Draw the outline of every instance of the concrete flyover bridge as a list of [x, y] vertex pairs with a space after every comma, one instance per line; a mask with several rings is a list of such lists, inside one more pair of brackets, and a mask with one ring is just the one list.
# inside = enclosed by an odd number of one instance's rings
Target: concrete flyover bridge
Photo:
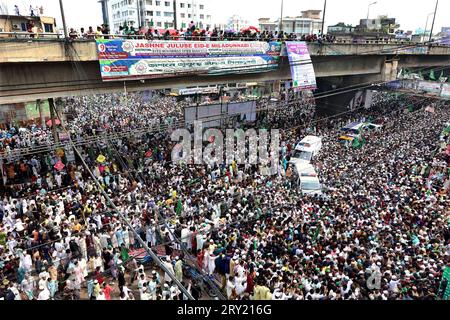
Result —
[[[174, 76], [169, 78], [125, 81], [103, 82], [101, 77], [95, 40], [82, 40], [68, 41], [42, 38], [44, 39], [0, 39], [0, 104], [20, 103], [41, 99], [119, 91], [135, 91], [152, 89], [181, 88], [193, 86], [242, 82], [280, 81], [292, 79], [287, 57], [283, 57], [278, 69], [268, 72], [248, 74]], [[380, 43], [358, 44], [336, 43], [308, 43], [309, 49], [320, 88], [322, 83], [332, 84], [334, 88], [367, 83], [394, 80], [400, 68], [425, 68], [450, 66], [450, 46], [430, 45], [407, 43]]]

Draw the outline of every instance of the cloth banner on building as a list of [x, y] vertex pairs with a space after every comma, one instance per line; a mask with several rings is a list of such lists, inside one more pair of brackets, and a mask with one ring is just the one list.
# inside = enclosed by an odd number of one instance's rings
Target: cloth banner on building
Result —
[[293, 88], [299, 88], [303, 90], [314, 90], [317, 88], [316, 83], [316, 78], [311, 58], [308, 49], [306, 42], [287, 42], [286, 45], [288, 55], [290, 64], [293, 83]]
[[418, 90], [425, 91], [431, 93], [435, 93], [439, 94], [441, 91], [441, 84], [439, 83], [428, 81], [420, 81], [418, 84]]
[[277, 68], [280, 58], [281, 42], [235, 41], [157, 41], [113, 39], [109, 40], [97, 39], [97, 49], [103, 81], [109, 81], [129, 79], [139, 79], [169, 77], [190, 74], [224, 74], [249, 73], [270, 71]]

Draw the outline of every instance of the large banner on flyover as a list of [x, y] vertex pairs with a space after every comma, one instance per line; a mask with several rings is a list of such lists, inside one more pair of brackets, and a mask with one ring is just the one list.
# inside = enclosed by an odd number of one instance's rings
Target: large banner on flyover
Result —
[[270, 71], [278, 67], [282, 43], [278, 42], [232, 41], [159, 41], [113, 39], [109, 40], [98, 39], [97, 44], [97, 49], [103, 81], [109, 81], [129, 79], [129, 80], [167, 77], [191, 74], [205, 74], [209, 75], [262, 72]]
[[418, 84], [418, 90], [425, 91], [431, 93], [441, 94], [441, 83], [428, 81], [420, 81]]
[[306, 42], [286, 42], [286, 46], [290, 64], [293, 83], [293, 88], [300, 90], [316, 90], [316, 78], [311, 58], [308, 49]]

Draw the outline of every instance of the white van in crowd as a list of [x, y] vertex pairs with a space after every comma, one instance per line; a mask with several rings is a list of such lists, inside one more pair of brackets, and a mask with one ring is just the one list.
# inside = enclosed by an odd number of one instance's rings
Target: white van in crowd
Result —
[[301, 162], [310, 163], [313, 158], [318, 154], [322, 147], [322, 138], [315, 136], [307, 136], [301, 140], [297, 145], [291, 158], [290, 162], [292, 163]]
[[314, 167], [310, 164], [300, 161], [299, 161], [294, 164], [294, 166], [297, 179], [297, 185], [300, 187], [302, 194], [309, 195], [322, 195], [322, 186], [319, 179]]

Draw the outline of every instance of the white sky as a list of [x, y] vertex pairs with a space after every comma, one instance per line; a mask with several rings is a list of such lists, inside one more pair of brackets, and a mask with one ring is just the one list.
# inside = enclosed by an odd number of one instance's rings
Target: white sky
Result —
[[[264, 17], [275, 19], [279, 17], [281, 12], [281, 0], [204, 0], [209, 7], [213, 17], [213, 23], [223, 23], [235, 13], [257, 26], [257, 18]], [[390, 17], [395, 17], [403, 30], [410, 30], [414, 31], [419, 28], [424, 28], [428, 13], [434, 12], [435, 0], [377, 0], [377, 4], [371, 6], [370, 17], [374, 18], [378, 15], [384, 14]], [[359, 23], [359, 19], [366, 17], [368, 4], [376, 0], [327, 0], [326, 26], [342, 22], [355, 25]], [[82, 27], [95, 26], [102, 23], [101, 10], [97, 0], [63, 0], [68, 27], [74, 27], [78, 29]], [[30, 5], [44, 5], [44, 15], [56, 17], [58, 26], [62, 26], [59, 8], [59, 0], [0, 0], [8, 5], [11, 14], [16, 3], [26, 14]], [[314, 9], [323, 10], [323, 0], [284, 0], [284, 16], [292, 16], [301, 15], [300, 10]], [[440, 0], [435, 25], [435, 30], [440, 31], [442, 27], [450, 26], [450, 0]], [[430, 29], [432, 18], [432, 14], [428, 24]]]

